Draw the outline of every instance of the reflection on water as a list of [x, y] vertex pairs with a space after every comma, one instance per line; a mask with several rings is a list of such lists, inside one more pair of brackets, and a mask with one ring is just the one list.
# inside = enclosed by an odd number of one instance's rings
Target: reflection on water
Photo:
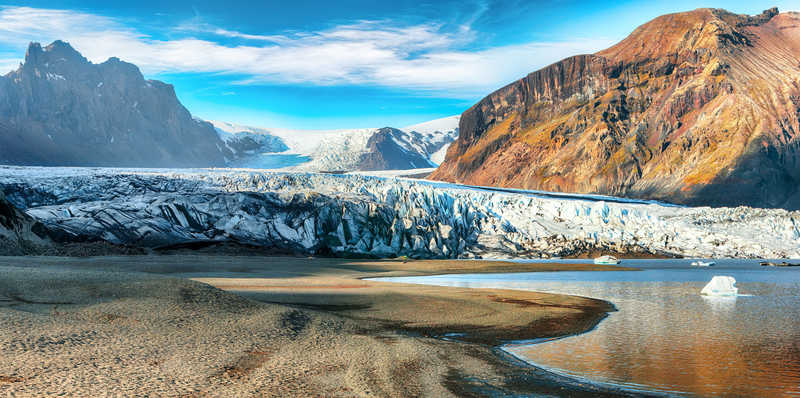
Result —
[[[430, 284], [523, 289], [573, 294], [605, 299], [614, 303], [618, 310], [588, 333], [538, 344], [509, 346], [507, 350], [536, 364], [560, 373], [631, 387], [702, 396], [776, 397], [800, 396], [800, 270], [764, 268], [752, 262], [728, 261], [713, 269], [688, 269], [684, 263], [673, 261], [642, 261], [645, 270], [640, 272], [573, 272], [443, 276], [414, 279]], [[713, 275], [729, 275], [736, 278], [740, 293], [747, 294], [739, 297], [705, 297], [698, 293]]]

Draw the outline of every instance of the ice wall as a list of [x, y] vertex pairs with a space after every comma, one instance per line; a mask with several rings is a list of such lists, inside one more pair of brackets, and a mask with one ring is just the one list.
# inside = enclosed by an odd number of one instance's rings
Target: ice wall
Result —
[[195, 240], [229, 240], [312, 253], [322, 251], [365, 254], [380, 256], [407, 255], [421, 257], [540, 257], [563, 256], [595, 250], [623, 253], [653, 253], [705, 257], [751, 257], [774, 258], [800, 257], [800, 234], [796, 222], [800, 213], [777, 209], [729, 208], [690, 208], [616, 198], [517, 191], [507, 192], [416, 180], [348, 175], [277, 173], [226, 169], [196, 170], [150, 170], [0, 167], [0, 186], [10, 201], [49, 225], [75, 234], [94, 235], [116, 243], [152, 246]]

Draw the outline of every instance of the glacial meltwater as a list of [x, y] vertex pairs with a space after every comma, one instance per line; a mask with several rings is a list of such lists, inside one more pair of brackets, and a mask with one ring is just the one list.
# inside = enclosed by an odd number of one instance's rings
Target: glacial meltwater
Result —
[[242, 160], [238, 160], [231, 163], [231, 167], [240, 168], [263, 169], [267, 170], [278, 169], [299, 165], [310, 161], [311, 158], [303, 155], [287, 153], [262, 153], [257, 155], [252, 155]]
[[[527, 343], [507, 344], [507, 351], [538, 366], [560, 374], [595, 382], [613, 384], [627, 389], [656, 391], [668, 394], [708, 397], [726, 396], [745, 397], [800, 397], [800, 268], [777, 268], [760, 266], [757, 260], [720, 260], [712, 267], [690, 267], [691, 260], [624, 260], [621, 265], [639, 267], [643, 271], [614, 271], [447, 275], [427, 277], [385, 278], [381, 280], [463, 287], [520, 289], [594, 297], [612, 302], [618, 308], [589, 333], [533, 344]], [[706, 297], [699, 292], [716, 274], [735, 277], [739, 295], [732, 297]], [[577, 260], [560, 260], [573, 263]]]

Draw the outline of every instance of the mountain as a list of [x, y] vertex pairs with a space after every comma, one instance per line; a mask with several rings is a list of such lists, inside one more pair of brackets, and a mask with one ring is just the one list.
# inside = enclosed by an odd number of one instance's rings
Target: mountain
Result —
[[251, 157], [264, 153], [274, 153], [287, 151], [289, 148], [282, 139], [272, 134], [268, 131], [264, 129], [244, 127], [228, 123], [212, 122], [219, 137], [228, 149], [232, 152], [234, 159], [239, 159]]
[[412, 130], [391, 128], [318, 131], [255, 128], [220, 122], [207, 122], [195, 119], [179, 102], [171, 85], [144, 78], [136, 66], [114, 58], [94, 65], [64, 41], [56, 41], [44, 48], [32, 42], [19, 69], [0, 77], [0, 164], [62, 166], [153, 167], [205, 167], [226, 166], [273, 169], [289, 167], [305, 171], [343, 171], [432, 168], [443, 159], [444, 149], [457, 137], [458, 115], [414, 126]]
[[177, 98], [172, 86], [155, 80], [145, 80], [136, 66], [113, 57], [100, 64], [93, 64], [65, 42], [57, 41], [43, 48], [37, 43], [30, 44], [24, 62], [18, 69], [0, 78], [0, 163], [28, 165], [176, 167], [203, 166], [222, 166], [231, 154], [221, 141], [210, 124], [194, 120]]
[[[421, 152], [410, 150], [411, 146], [402, 144], [413, 144], [416, 137], [411, 136], [411, 139], [406, 140], [409, 136], [403, 131], [389, 127], [385, 127], [377, 130], [368, 140], [365, 153], [360, 157], [357, 169], [365, 171], [415, 169], [435, 166], [428, 158], [430, 154], [425, 152]], [[426, 143], [420, 142], [421, 146]]]
[[408, 132], [413, 135], [418, 135], [421, 142], [427, 143], [424, 149], [425, 153], [428, 153], [430, 161], [437, 166], [444, 161], [446, 152], [449, 147], [457, 138], [459, 134], [459, 125], [460, 115], [437, 119], [403, 128], [402, 130]]
[[700, 9], [689, 12], [661, 16], [647, 23], [615, 46], [594, 54], [571, 57], [537, 71], [493, 93], [463, 113], [460, 122], [460, 136], [448, 151], [445, 161], [430, 178], [481, 185], [583, 193], [598, 193], [629, 197], [656, 199], [682, 204], [800, 208], [800, 14], [771, 9], [757, 16], [736, 15], [721, 9]]
[[229, 165], [237, 167], [272, 169], [287, 169], [305, 171], [345, 171], [400, 170], [436, 167], [443, 158], [444, 151], [458, 136], [458, 116], [453, 116], [399, 129], [390, 127], [336, 130], [304, 130], [270, 129], [244, 126], [218, 121], [211, 121], [222, 140], [235, 156]]

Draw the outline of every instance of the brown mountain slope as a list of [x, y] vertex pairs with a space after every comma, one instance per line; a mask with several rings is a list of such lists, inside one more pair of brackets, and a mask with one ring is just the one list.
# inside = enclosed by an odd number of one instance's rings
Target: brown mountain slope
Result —
[[800, 208], [800, 124], [800, 14], [769, 10], [755, 17], [732, 14], [720, 9], [701, 9], [689, 12], [662, 16], [640, 27], [620, 43], [596, 54], [575, 56], [541, 69], [487, 96], [461, 116], [459, 139], [449, 148], [446, 160], [432, 178], [472, 184], [650, 198], [689, 204]]

